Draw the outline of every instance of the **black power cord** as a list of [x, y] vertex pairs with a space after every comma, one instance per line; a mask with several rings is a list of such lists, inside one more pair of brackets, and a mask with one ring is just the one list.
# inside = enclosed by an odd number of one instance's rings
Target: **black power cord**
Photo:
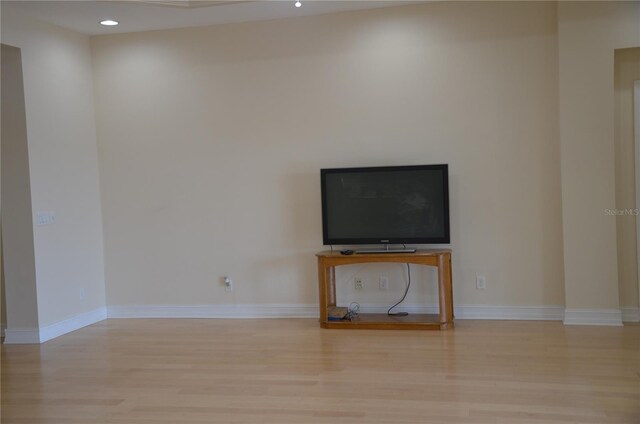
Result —
[[397, 306], [404, 301], [407, 295], [411, 284], [411, 280], [410, 265], [411, 264], [407, 263], [407, 268], [408, 280], [405, 291], [401, 299], [391, 307], [389, 308], [387, 312], [388, 316], [407, 316], [408, 314], [407, 312], [403, 312], [391, 313], [391, 310], [395, 308]]

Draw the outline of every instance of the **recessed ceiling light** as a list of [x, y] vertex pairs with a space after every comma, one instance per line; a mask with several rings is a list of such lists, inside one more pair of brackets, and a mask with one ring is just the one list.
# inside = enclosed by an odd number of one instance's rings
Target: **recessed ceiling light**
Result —
[[100, 24], [104, 26], [115, 26], [119, 24], [119, 22], [111, 19], [107, 19], [100, 21]]
[[301, 6], [302, 4], [300, 0], [297, 0], [294, 4], [296, 8], [302, 7]]

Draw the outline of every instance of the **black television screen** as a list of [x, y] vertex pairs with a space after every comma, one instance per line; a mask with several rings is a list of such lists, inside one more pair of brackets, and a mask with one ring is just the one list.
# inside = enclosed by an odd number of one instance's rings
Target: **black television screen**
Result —
[[433, 165], [355, 168], [321, 169], [322, 212], [323, 222], [323, 241], [325, 245], [364, 244], [436, 244], [449, 243], [448, 165]]

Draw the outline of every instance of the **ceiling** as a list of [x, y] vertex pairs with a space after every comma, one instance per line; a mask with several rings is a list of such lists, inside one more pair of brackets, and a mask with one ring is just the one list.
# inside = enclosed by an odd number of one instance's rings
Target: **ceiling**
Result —
[[[208, 1], [204, 0], [154, 0], [94, 1], [79, 0], [73, 1], [8, 1], [2, 0], [0, 4], [3, 12], [7, 9], [15, 10], [30, 17], [88, 35], [94, 35], [133, 32], [201, 26], [238, 22], [245, 22], [324, 14], [346, 11], [385, 7], [419, 3], [422, 1], [374, 1], [362, 0], [352, 1], [302, 0], [302, 7], [296, 8], [293, 0], [263, 0], [259, 1], [231, 0]], [[99, 21], [108, 18], [114, 19], [120, 22], [119, 26], [111, 27], [99, 26]]]

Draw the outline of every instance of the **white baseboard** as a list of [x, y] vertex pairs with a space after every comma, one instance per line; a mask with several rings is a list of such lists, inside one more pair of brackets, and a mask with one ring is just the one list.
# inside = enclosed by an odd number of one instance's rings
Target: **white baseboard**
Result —
[[107, 319], [107, 311], [106, 307], [102, 307], [95, 310], [80, 314], [62, 321], [40, 328], [40, 343], [43, 343], [49, 340], [101, 321]]
[[622, 321], [625, 322], [640, 322], [640, 308], [638, 307], [623, 307], [621, 308], [622, 316]]
[[[250, 304], [237, 305], [142, 305], [112, 306], [108, 307], [108, 318], [115, 318], [318, 318], [319, 314], [317, 304], [266, 304], [262, 305]], [[454, 307], [454, 312], [457, 319], [494, 319], [517, 320], [562, 320], [564, 308], [560, 306], [515, 306], [511, 307], [499, 306], [471, 305], [462, 305]], [[434, 305], [401, 305], [395, 310], [413, 313], [424, 313], [433, 314], [438, 312], [438, 307]], [[367, 313], [386, 313], [388, 306], [361, 304], [361, 311]]]
[[[135, 305], [103, 307], [39, 329], [3, 329], [6, 344], [35, 344], [44, 342], [108, 318], [319, 318], [318, 306], [314, 304], [243, 304], [239, 305]], [[504, 320], [564, 320], [564, 325], [603, 325], [618, 326], [625, 322], [640, 322], [640, 307], [627, 307], [617, 310], [565, 309], [561, 306], [504, 306], [482, 305], [459, 305], [454, 308], [455, 319]], [[433, 314], [438, 312], [438, 305], [401, 305], [395, 310], [413, 313], [424, 313]], [[388, 306], [361, 304], [361, 311], [367, 313], [386, 313]]]
[[[564, 316], [564, 307], [560, 306], [506, 306], [484, 305], [459, 305], [454, 307], [454, 314], [456, 319], [502, 320], [554, 320], [561, 321]], [[404, 311], [410, 313], [415, 313], [434, 314], [438, 313], [438, 305], [400, 305], [393, 311]], [[361, 311], [367, 313], [387, 313], [388, 306], [382, 306], [365, 304], [361, 304]]]
[[564, 316], [564, 306], [502, 306], [480, 305], [461, 305], [454, 308], [455, 319], [471, 319], [494, 320], [552, 320], [561, 321]]
[[34, 344], [43, 343], [47, 341], [103, 320], [107, 318], [107, 309], [103, 307], [95, 310], [80, 314], [62, 321], [37, 329], [12, 329], [8, 328], [5, 333], [5, 344]]
[[564, 325], [590, 325], [613, 326], [622, 326], [622, 313], [620, 309], [613, 309], [609, 310], [599, 309], [565, 309]]
[[140, 305], [112, 306], [108, 307], [108, 318], [114, 318], [318, 318], [318, 306], [314, 304], [265, 304], [259, 305], [239, 304], [237, 305]]
[[5, 344], [40, 344], [40, 334], [38, 328], [32, 329], [11, 329], [7, 328], [5, 332]]

